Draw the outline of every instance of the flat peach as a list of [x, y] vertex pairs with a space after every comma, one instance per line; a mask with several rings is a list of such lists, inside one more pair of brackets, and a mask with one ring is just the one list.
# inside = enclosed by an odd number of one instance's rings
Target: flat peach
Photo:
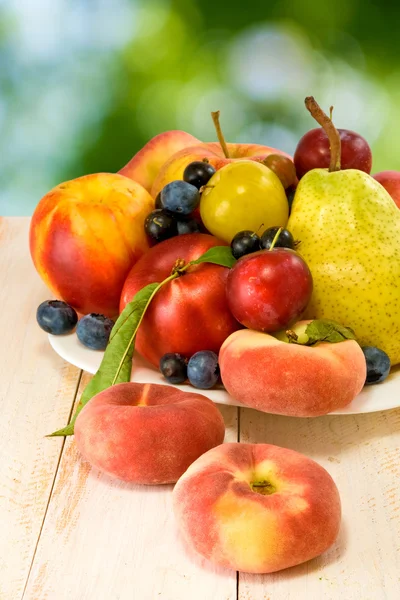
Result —
[[122, 383], [110, 387], [93, 397], [79, 414], [75, 424], [75, 441], [83, 457], [93, 466], [113, 477], [127, 481], [143, 484], [162, 484], [175, 482], [195, 459], [211, 448], [221, 443], [224, 437], [224, 421], [215, 404], [206, 397], [196, 393], [186, 393], [167, 385], [127, 383]]
[[326, 470], [309, 458], [292, 450], [266, 444], [249, 444], [229, 443], [214, 448], [195, 461], [178, 481], [173, 492], [174, 510], [178, 525], [188, 546], [207, 559], [223, 567], [253, 573], [270, 573], [308, 561], [326, 551], [334, 542], [338, 534], [341, 520], [341, 507], [339, 494], [336, 485]]
[[310, 347], [283, 342], [268, 334], [250, 330], [242, 330], [234, 333], [225, 341], [220, 350], [219, 359], [222, 380], [227, 391], [238, 401], [247, 406], [270, 413], [302, 417], [309, 417], [323, 415], [347, 406], [363, 388], [366, 377], [366, 363], [364, 355], [357, 342], [350, 340], [337, 343], [320, 343]]

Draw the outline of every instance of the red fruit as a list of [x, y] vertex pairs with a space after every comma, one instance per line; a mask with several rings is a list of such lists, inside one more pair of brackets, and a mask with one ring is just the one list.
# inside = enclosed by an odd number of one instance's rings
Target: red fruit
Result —
[[[211, 264], [201, 264], [190, 268], [186, 273], [168, 283], [157, 293], [144, 317], [136, 338], [136, 350], [158, 368], [160, 358], [166, 353], [177, 352], [189, 358], [196, 352], [202, 350], [211, 350], [217, 353], [227, 337], [240, 326], [229, 311], [225, 290], [229, 268]], [[186, 262], [196, 259], [211, 247], [227, 245], [211, 235], [199, 233], [178, 236], [162, 242], [148, 251], [129, 273], [122, 292], [120, 307], [121, 311], [140, 289], [149, 283], [160, 282], [169, 276], [177, 259], [182, 259]]]
[[[305, 173], [316, 168], [328, 168], [330, 163], [330, 150], [328, 138], [325, 132], [322, 128], [317, 128], [309, 131], [301, 138], [297, 146], [294, 156], [294, 162], [298, 178], [303, 177]], [[371, 150], [366, 140], [360, 135], [355, 132], [344, 129], [338, 129], [341, 141], [341, 169], [357, 169], [365, 172], [369, 174], [372, 166], [372, 155]]]
[[373, 178], [377, 180], [387, 191], [393, 199], [397, 206], [400, 208], [400, 172], [394, 171], [384, 171], [373, 175]]
[[302, 258], [294, 251], [282, 248], [276, 248], [271, 251], [260, 251], [244, 257], [238, 261], [229, 274], [227, 284], [227, 297], [230, 310], [237, 320], [248, 328], [268, 332], [277, 331], [286, 327], [298, 319], [305, 309], [311, 297], [313, 285], [311, 272]]

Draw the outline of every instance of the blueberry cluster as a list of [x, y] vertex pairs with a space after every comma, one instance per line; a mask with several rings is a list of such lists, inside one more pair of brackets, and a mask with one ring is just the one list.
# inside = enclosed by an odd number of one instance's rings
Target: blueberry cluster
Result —
[[172, 384], [177, 384], [185, 382], [188, 379], [192, 386], [201, 389], [209, 389], [215, 386], [219, 379], [220, 372], [218, 362], [218, 357], [213, 351], [199, 351], [188, 360], [179, 353], [166, 353], [160, 360], [160, 371], [168, 382]]
[[55, 335], [63, 335], [71, 332], [77, 324], [76, 332], [78, 338], [83, 345], [94, 350], [104, 350], [108, 343], [111, 331], [114, 325], [114, 321], [103, 315], [92, 313], [84, 316], [78, 321], [78, 316], [76, 312], [70, 305], [63, 301], [57, 300], [49, 300], [40, 304], [37, 310], [37, 321], [40, 327], [48, 333]]
[[[261, 237], [257, 235], [257, 233], [247, 230], [242, 231], [237, 233], [232, 240], [231, 247], [233, 256], [237, 259], [260, 250], [269, 250], [280, 227], [271, 227], [264, 232]], [[294, 249], [296, 244], [292, 235], [287, 229], [282, 228], [282, 229], [275, 243], [274, 247], [280, 247]]]
[[157, 243], [178, 235], [200, 231], [199, 222], [193, 217], [193, 213], [199, 205], [201, 196], [201, 188], [206, 185], [215, 172], [214, 166], [205, 161], [196, 161], [189, 164], [185, 169], [182, 180], [172, 181], [165, 186], [158, 195], [155, 202], [155, 209], [147, 217], [145, 221], [145, 232], [152, 241]]

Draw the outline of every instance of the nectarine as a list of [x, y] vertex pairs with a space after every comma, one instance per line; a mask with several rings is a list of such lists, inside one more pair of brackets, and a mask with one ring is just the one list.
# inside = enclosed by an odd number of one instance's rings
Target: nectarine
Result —
[[145, 189], [130, 179], [118, 174], [99, 173], [81, 177], [58, 185], [45, 195], [39, 203], [33, 214], [30, 230], [30, 248], [33, 261], [39, 274], [57, 298], [61, 298], [81, 313], [99, 313], [111, 317], [116, 317], [122, 287], [129, 270], [149, 247], [148, 241], [144, 231], [144, 220], [154, 207], [154, 201]]
[[[152, 301], [143, 319], [136, 338], [136, 350], [157, 368], [160, 359], [165, 353], [176, 352], [189, 359], [195, 352], [202, 350], [211, 350], [217, 353], [224, 340], [240, 326], [229, 311], [225, 291], [225, 286], [229, 269], [218, 265], [210, 264], [203, 264], [192, 267], [181, 276], [163, 286]], [[162, 281], [170, 275], [177, 259], [182, 259], [186, 262], [196, 259], [213, 246], [224, 245], [220, 240], [207, 234], [195, 233], [175, 237], [160, 243], [149, 250], [137, 263], [128, 276], [122, 292], [120, 307], [121, 311], [140, 289], [150, 283]]]

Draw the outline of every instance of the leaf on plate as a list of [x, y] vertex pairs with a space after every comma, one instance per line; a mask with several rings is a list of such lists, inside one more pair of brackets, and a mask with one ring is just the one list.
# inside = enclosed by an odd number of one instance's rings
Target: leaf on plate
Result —
[[140, 290], [122, 312], [115, 324], [110, 335], [110, 339], [105, 351], [103, 359], [97, 372], [86, 387], [81, 397], [75, 413], [70, 423], [65, 427], [51, 434], [51, 436], [65, 436], [73, 434], [75, 421], [80, 411], [94, 395], [115, 384], [130, 381], [136, 333], [146, 310], [153, 297], [162, 284], [152, 283]]

